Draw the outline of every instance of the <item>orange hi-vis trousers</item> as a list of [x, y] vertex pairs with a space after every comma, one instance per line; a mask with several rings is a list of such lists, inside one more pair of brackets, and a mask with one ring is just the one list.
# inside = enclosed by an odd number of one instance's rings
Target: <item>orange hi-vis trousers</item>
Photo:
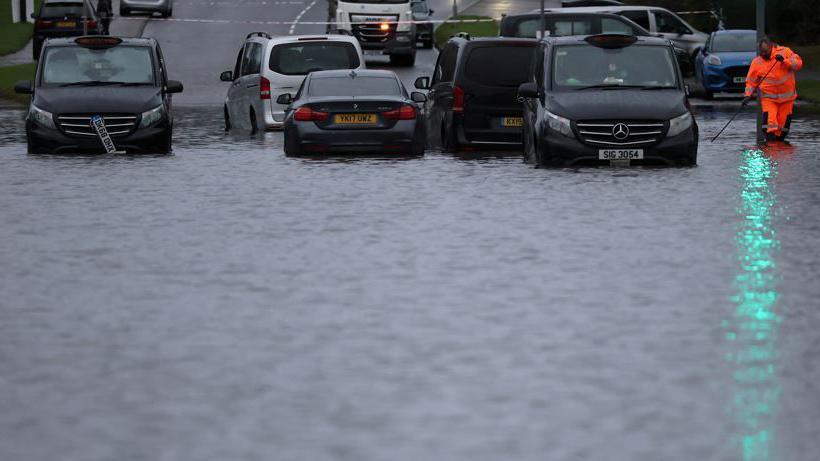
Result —
[[772, 133], [779, 138], [783, 138], [788, 133], [791, 122], [791, 117], [795, 100], [781, 101], [764, 98], [762, 100], [762, 108], [766, 121], [764, 128], [767, 133]]

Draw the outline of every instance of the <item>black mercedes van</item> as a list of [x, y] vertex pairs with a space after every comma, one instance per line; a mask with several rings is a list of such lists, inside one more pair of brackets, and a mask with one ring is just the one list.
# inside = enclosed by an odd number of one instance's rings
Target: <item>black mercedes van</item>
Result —
[[158, 43], [153, 39], [100, 36], [52, 39], [46, 42], [36, 72], [34, 81], [20, 81], [15, 86], [15, 92], [32, 95], [26, 122], [28, 153], [57, 153], [136, 152], [167, 153], [171, 151], [173, 123], [171, 95], [183, 91], [182, 83], [168, 79], [163, 57]]
[[698, 127], [692, 114], [685, 86], [670, 41], [661, 38], [609, 34], [578, 37], [546, 38], [540, 42], [530, 81], [519, 86], [518, 94], [524, 102], [523, 117], [525, 159], [537, 166], [557, 166], [579, 164], [658, 164], [692, 166], [697, 163]]

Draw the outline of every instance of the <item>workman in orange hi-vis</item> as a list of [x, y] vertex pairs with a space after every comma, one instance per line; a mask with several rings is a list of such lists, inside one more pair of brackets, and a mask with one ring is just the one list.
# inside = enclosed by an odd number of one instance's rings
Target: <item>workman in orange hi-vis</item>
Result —
[[767, 141], [784, 140], [789, 131], [794, 102], [797, 97], [795, 78], [795, 72], [801, 70], [803, 63], [801, 57], [788, 48], [776, 44], [765, 38], [758, 43], [758, 56], [752, 62], [747, 76], [745, 94], [742, 105], [748, 104], [753, 98], [755, 90], [759, 89], [761, 93], [762, 109], [766, 123], [764, 127]]

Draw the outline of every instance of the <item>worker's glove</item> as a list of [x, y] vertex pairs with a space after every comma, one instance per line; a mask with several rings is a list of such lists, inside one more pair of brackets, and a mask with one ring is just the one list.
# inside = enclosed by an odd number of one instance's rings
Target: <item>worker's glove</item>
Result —
[[778, 62], [784, 62], [784, 58], [781, 54], [777, 54], [775, 57]]
[[752, 100], [752, 98], [748, 96], [747, 96], [743, 98], [741, 105], [744, 107]]

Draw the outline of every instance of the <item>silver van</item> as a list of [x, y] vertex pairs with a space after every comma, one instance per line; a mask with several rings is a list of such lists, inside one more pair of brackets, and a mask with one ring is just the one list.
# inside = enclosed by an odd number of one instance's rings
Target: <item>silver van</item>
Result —
[[252, 131], [282, 129], [286, 106], [276, 103], [276, 95], [287, 93], [296, 93], [306, 75], [313, 71], [347, 69], [365, 69], [365, 63], [359, 43], [355, 37], [342, 35], [313, 35], [272, 37], [265, 32], [255, 32], [248, 35], [237, 56], [234, 69], [222, 72], [220, 80], [231, 83], [226, 96], [224, 106], [225, 129], [237, 128], [248, 129]]
[[594, 7], [579, 7], [552, 9], [546, 11], [558, 13], [611, 13], [620, 15], [631, 20], [652, 33], [670, 40], [678, 47], [686, 50], [689, 56], [693, 59], [706, 42], [709, 35], [696, 29], [674, 13], [664, 8], [644, 6], [598, 6]]

